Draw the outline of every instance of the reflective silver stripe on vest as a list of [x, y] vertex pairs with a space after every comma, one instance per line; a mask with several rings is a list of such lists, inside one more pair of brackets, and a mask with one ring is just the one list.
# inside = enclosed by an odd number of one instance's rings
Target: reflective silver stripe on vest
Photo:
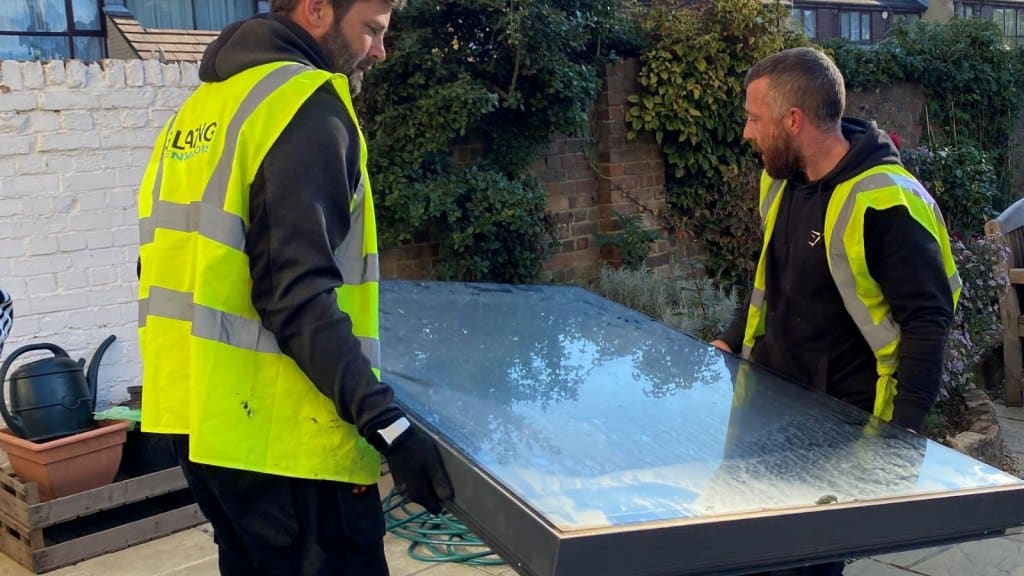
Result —
[[768, 192], [760, 207], [760, 212], [763, 232], [766, 228], [766, 224], [769, 211], [773, 203], [785, 184], [785, 180], [773, 180]]
[[[243, 349], [267, 353], [279, 354], [280, 350], [274, 334], [262, 326], [260, 320], [246, 318], [194, 303], [192, 294], [153, 286], [150, 290], [150, 297], [139, 301], [139, 326], [144, 328], [149, 315], [191, 323], [191, 334], [196, 337], [218, 342]], [[361, 351], [369, 358], [379, 357], [379, 343], [376, 339], [359, 337]]]
[[[225, 133], [225, 144], [216, 167], [208, 181], [200, 202], [222, 211], [232, 170], [239, 132], [246, 121], [264, 100], [294, 77], [311, 68], [298, 64], [288, 64], [274, 70], [255, 84], [242, 101], [232, 118]], [[200, 229], [194, 227], [176, 226], [195, 213], [210, 214], [206, 209], [184, 209], [185, 205], [159, 200], [159, 193], [164, 157], [161, 153], [156, 184], [153, 189], [153, 205], [151, 217], [140, 220], [140, 240], [143, 245], [152, 242], [156, 227], [163, 227], [186, 231]], [[245, 232], [243, 219], [227, 213], [233, 220], [232, 226], [235, 230], [222, 229], [209, 237], [220, 242], [218, 236], [227, 237], [232, 242], [227, 245], [244, 251]], [[160, 217], [157, 213], [165, 211], [170, 213], [163, 217], [169, 226], [162, 226], [157, 221]], [[227, 224], [228, 220], [219, 218], [210, 226]], [[236, 243], [240, 237], [242, 243]]]
[[955, 271], [949, 278], [950, 287], [953, 294], [962, 289], [962, 281], [958, 271]]
[[224, 245], [244, 251], [246, 229], [242, 219], [217, 207], [203, 203], [180, 204], [161, 201], [150, 217], [140, 221], [140, 234], [143, 244], [153, 242], [156, 229], [166, 229], [184, 232], [198, 231], [204, 236]]
[[153, 286], [150, 290], [150, 298], [139, 300], [140, 327], [146, 326], [146, 319], [149, 315], [191, 323], [191, 334], [196, 337], [220, 342], [244, 349], [270, 353], [281, 353], [273, 334], [264, 328], [258, 319], [251, 319], [220, 311], [194, 302], [192, 293], [179, 291]]
[[890, 314], [883, 318], [880, 324], [876, 325], [872, 319], [870, 311], [857, 295], [856, 283], [842, 239], [850, 223], [857, 195], [861, 193], [896, 185], [908, 192], [917, 195], [934, 206], [934, 201], [915, 181], [898, 175], [888, 174], [873, 174], [857, 182], [846, 197], [835, 225], [831, 232], [829, 251], [831, 257], [833, 277], [848, 311], [871, 348], [876, 353], [899, 338], [900, 330]]
[[[764, 313], [763, 307], [765, 299], [765, 294], [764, 290], [760, 289], [755, 286], [751, 292], [750, 307], [758, 310], [760, 315]], [[752, 347], [744, 342], [742, 349], [742, 357], [748, 360], [751, 358], [752, 352]]]
[[350, 204], [350, 229], [344, 240], [335, 251], [334, 255], [342, 274], [342, 279], [346, 284], [355, 285], [371, 282], [378, 282], [380, 278], [378, 257], [376, 253], [369, 254], [364, 258], [363, 251], [365, 231], [366, 174], [361, 174], [358, 186]]

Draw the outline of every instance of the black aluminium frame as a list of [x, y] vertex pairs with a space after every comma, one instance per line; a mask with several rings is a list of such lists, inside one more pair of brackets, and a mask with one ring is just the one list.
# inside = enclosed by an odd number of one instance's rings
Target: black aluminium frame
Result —
[[[106, 39], [106, 25], [102, 10], [103, 6], [103, 0], [92, 0], [96, 3], [99, 16], [99, 30], [78, 30], [74, 25], [73, 0], [63, 0], [65, 7], [65, 12], [67, 24], [67, 30], [60, 32], [0, 30], [0, 36], [22, 36], [67, 38], [69, 49], [68, 59], [73, 59], [78, 57], [75, 53], [75, 47], [73, 39], [77, 37], [92, 37]], [[104, 56], [106, 52], [106, 46], [104, 42], [103, 48]]]
[[[568, 532], [559, 531], [430, 428], [410, 413], [411, 419], [437, 441], [456, 496], [447, 506], [519, 573], [527, 576], [657, 576], [734, 575], [954, 543], [1003, 535], [1024, 525], [1024, 484], [925, 496], [883, 499], [793, 511], [780, 511], [630, 525]], [[948, 521], [952, 514], [957, 518], [954, 526]]]

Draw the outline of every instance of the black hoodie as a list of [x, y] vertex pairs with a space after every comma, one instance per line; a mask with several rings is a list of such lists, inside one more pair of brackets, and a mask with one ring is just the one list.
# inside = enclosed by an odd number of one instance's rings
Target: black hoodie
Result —
[[[823, 235], [826, 208], [835, 186], [874, 166], [900, 163], [899, 153], [888, 136], [866, 121], [843, 119], [843, 135], [851, 144], [849, 151], [831, 172], [814, 183], [799, 177], [787, 182], [770, 243], [766, 272], [766, 332], [753, 347], [752, 360], [798, 382], [826, 392], [870, 412], [874, 404], [877, 375], [874, 355], [846, 310], [827, 264]], [[866, 213], [864, 229], [866, 257], [870, 274], [880, 285], [901, 333], [896, 377], [898, 381], [893, 423], [919, 431], [939, 391], [945, 345], [953, 313], [952, 297], [939, 246], [929, 232], [912, 218], [904, 207]], [[741, 349], [746, 313], [744, 308], [721, 338], [735, 350]]]
[[[301, 107], [267, 153], [250, 190], [250, 224], [245, 241], [253, 281], [252, 300], [264, 326], [274, 334], [282, 351], [293, 359], [323, 394], [334, 402], [342, 420], [356, 425], [361, 436], [374, 440], [376, 431], [398, 419], [403, 413], [393, 402], [393, 390], [378, 382], [352, 331], [351, 319], [337, 308], [335, 289], [345, 282], [333, 256], [350, 229], [348, 202], [360, 179], [359, 145], [355, 124], [330, 84], [323, 85]], [[206, 49], [199, 72], [202, 82], [220, 82], [247, 69], [270, 62], [291, 61], [330, 70], [327, 57], [313, 37], [286, 17], [262, 14], [230, 26]]]

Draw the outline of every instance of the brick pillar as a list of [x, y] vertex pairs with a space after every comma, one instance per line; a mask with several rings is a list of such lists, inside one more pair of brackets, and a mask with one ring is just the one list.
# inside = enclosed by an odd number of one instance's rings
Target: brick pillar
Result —
[[[664, 268], [669, 262], [673, 239], [665, 237], [663, 224], [653, 215], [665, 209], [665, 167], [660, 147], [650, 135], [643, 135], [634, 140], [627, 140], [625, 118], [628, 97], [638, 92], [637, 78], [640, 64], [636, 58], [606, 65], [602, 91], [597, 100], [594, 111], [594, 130], [597, 142], [597, 165], [601, 175], [598, 183], [599, 231], [612, 232], [619, 227], [613, 213], [632, 214], [641, 213], [646, 228], [658, 230], [662, 235], [654, 244], [646, 265], [655, 269]], [[602, 255], [606, 261], [616, 261], [613, 248]]]

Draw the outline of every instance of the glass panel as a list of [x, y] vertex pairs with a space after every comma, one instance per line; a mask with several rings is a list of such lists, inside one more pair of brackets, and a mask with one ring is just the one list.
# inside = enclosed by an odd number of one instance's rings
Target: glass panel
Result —
[[807, 37], [812, 39], [816, 38], [816, 10], [805, 10], [803, 13], [803, 23], [804, 31]]
[[809, 508], [825, 497], [844, 503], [1022, 483], [1018, 479], [908, 431], [873, 420], [870, 415], [823, 394], [792, 385], [690, 337], [579, 288], [390, 282], [381, 283], [381, 339], [384, 377], [410, 412], [438, 432], [443, 440], [563, 532], [651, 521], [697, 519], [758, 511]]
[[85, 61], [94, 61], [104, 58], [104, 45], [102, 37], [73, 37], [74, 53], [74, 58]]
[[73, 0], [72, 4], [73, 18], [75, 29], [81, 31], [98, 31], [101, 29], [100, 24], [100, 16], [98, 2], [100, 0]]
[[257, 11], [261, 13], [269, 12], [269, 0], [258, 0], [257, 5]]
[[193, 0], [193, 6], [196, 17], [196, 28], [202, 30], [219, 30], [231, 23], [248, 17], [253, 14], [253, 5], [251, 0], [218, 0], [214, 1], [204, 0]]
[[860, 39], [863, 41], [871, 41], [871, 33], [870, 14], [866, 13], [862, 13], [860, 16], [861, 20], [861, 34]]
[[127, 0], [127, 7], [145, 28], [170, 29], [194, 29], [194, 24], [191, 0]]
[[66, 59], [70, 57], [68, 37], [64, 36], [6, 36], [0, 35], [0, 59], [25, 60], [55, 60]]
[[851, 39], [850, 30], [850, 21], [849, 14], [843, 13], [840, 16], [840, 36], [845, 39]]
[[27, 32], [62, 32], [67, 30], [67, 21], [64, 0], [22, 0], [18, 2], [4, 1], [0, 3], [0, 30]]

